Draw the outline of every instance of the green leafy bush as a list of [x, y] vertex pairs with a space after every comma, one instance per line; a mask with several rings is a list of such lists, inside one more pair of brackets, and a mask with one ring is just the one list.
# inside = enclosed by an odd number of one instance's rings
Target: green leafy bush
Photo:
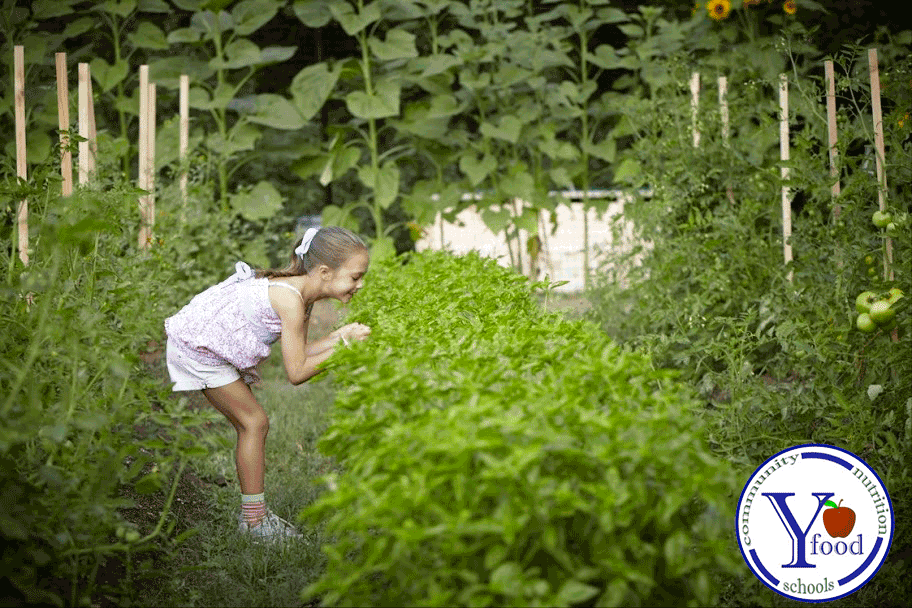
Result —
[[[896, 330], [866, 334], [856, 330], [855, 296], [868, 289], [880, 294], [897, 287], [912, 292], [912, 234], [909, 224], [892, 232], [892, 278], [883, 278], [887, 231], [874, 227], [871, 214], [879, 207], [873, 155], [864, 153], [864, 142], [872, 142], [870, 94], [864, 49], [837, 57], [841, 195], [832, 199], [829, 173], [822, 71], [790, 81], [792, 122], [791, 180], [794, 260], [787, 269], [783, 264], [776, 83], [743, 79], [738, 65], [730, 65], [731, 138], [724, 142], [716, 109], [702, 109], [698, 125], [703, 135], [698, 149], [692, 145], [689, 94], [683, 86], [670, 86], [628, 112], [640, 136], [629, 157], [642, 169], [636, 178], [651, 185], [656, 196], [626, 207], [626, 217], [651, 244], [640, 266], [612, 261], [627, 274], [604, 268], [592, 293], [593, 317], [616, 341], [650, 354], [658, 365], [679, 370], [683, 381], [697, 388], [707, 405], [704, 412], [713, 451], [729, 460], [743, 480], [762, 461], [788, 446], [812, 442], [836, 445], [861, 456], [878, 472], [893, 497], [909, 496], [912, 486], [912, 316], [907, 305], [898, 304]], [[880, 54], [888, 183], [887, 204], [898, 218], [911, 211], [908, 180], [912, 149], [907, 119], [910, 63], [889, 46]], [[898, 572], [907, 567], [912, 533], [912, 513], [901, 499], [895, 501], [896, 531], [889, 559], [876, 578], [850, 600], [874, 604], [909, 598], [908, 585], [901, 589]], [[780, 599], [752, 578], [731, 582], [733, 603], [768, 603]], [[690, 68], [676, 72], [682, 85]]]
[[[151, 340], [160, 340], [162, 319], [174, 306], [168, 280], [174, 273], [170, 261], [155, 250], [145, 253], [135, 251], [135, 190], [114, 187], [105, 191], [80, 190], [67, 200], [48, 195], [32, 198], [31, 264], [25, 267], [5, 249], [1, 255], [4, 271], [0, 284], [0, 316], [5, 330], [0, 335], [0, 456], [3, 503], [0, 527], [4, 543], [4, 577], [8, 575], [14, 589], [13, 601], [46, 604], [83, 604], [103, 594], [127, 603], [139, 592], [136, 556], [148, 552], [156, 541], [172, 532], [174, 521], [168, 517], [170, 498], [165, 501], [157, 525], [141, 530], [123, 518], [122, 510], [134, 506], [121, 490], [129, 488], [133, 496], [172, 491], [186, 460], [207, 452], [192, 431], [206, 420], [179, 401], [166, 398], [167, 387], [150, 373], [139, 357]], [[120, 580], [99, 587], [95, 576], [104, 563], [117, 562], [122, 565]]]
[[326, 572], [307, 592], [337, 605], [601, 605], [708, 604], [715, 596], [712, 572], [736, 567], [728, 534], [734, 480], [725, 466], [709, 454], [690, 394], [667, 372], [653, 369], [648, 359], [615, 346], [592, 323], [568, 321], [539, 309], [526, 279], [474, 254], [460, 258], [444, 253], [425, 253], [374, 265], [350, 318], [373, 327], [371, 339], [333, 356], [335, 377], [340, 386], [333, 423], [318, 445], [339, 462], [345, 472], [326, 480], [331, 489], [305, 514], [318, 521], [328, 518], [328, 532], [337, 540], [325, 548], [329, 558]]

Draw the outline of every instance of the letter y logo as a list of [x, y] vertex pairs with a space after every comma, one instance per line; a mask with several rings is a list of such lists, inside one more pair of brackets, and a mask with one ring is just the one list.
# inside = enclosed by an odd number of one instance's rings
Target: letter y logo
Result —
[[806, 548], [805, 540], [808, 532], [820, 513], [825, 503], [835, 493], [811, 493], [818, 501], [818, 506], [813, 516], [806, 526], [802, 530], [785, 499], [796, 494], [792, 492], [765, 492], [761, 494], [768, 498], [792, 540], [792, 558], [790, 563], [781, 565], [785, 568], [816, 568], [816, 565], [808, 563], [805, 558]]

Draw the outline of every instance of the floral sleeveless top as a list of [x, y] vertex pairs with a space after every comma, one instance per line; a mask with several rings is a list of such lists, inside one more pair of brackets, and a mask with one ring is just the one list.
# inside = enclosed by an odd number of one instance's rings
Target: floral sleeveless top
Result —
[[270, 304], [268, 289], [271, 284], [286, 287], [301, 295], [293, 286], [283, 283], [270, 283], [269, 278], [255, 278], [250, 266], [243, 262], [237, 262], [234, 275], [198, 294], [179, 312], [165, 320], [165, 329], [169, 338], [182, 354], [199, 363], [218, 366], [228, 363], [238, 369], [258, 376], [253, 368], [270, 354], [271, 346], [281, 336], [281, 320]]

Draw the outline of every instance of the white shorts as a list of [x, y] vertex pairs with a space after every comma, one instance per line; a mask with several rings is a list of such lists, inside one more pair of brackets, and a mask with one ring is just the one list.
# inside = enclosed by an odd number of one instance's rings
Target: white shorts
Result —
[[191, 359], [185, 355], [168, 339], [166, 349], [166, 358], [167, 368], [171, 379], [174, 384], [172, 391], [199, 390], [224, 386], [242, 378], [249, 384], [259, 379], [247, 371], [240, 371], [230, 364], [215, 366], [200, 363]]

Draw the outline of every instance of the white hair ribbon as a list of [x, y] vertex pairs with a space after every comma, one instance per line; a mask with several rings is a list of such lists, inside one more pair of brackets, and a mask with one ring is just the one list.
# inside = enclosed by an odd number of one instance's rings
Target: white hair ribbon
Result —
[[319, 229], [311, 227], [306, 230], [303, 236], [301, 244], [295, 249], [294, 253], [299, 257], [303, 259], [304, 254], [308, 251], [311, 243]]

